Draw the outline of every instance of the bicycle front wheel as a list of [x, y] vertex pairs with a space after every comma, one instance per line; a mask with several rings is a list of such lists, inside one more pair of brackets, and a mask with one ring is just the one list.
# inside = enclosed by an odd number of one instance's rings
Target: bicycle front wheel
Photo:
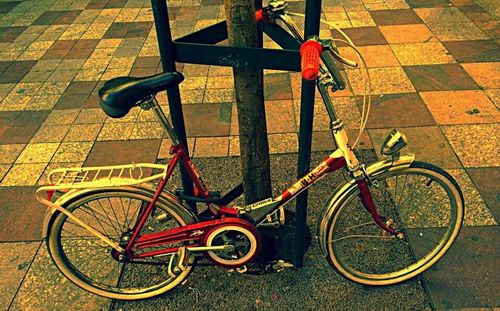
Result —
[[[186, 270], [173, 273], [169, 266], [170, 260], [174, 260], [174, 254], [166, 254], [161, 257], [147, 257], [140, 259], [128, 261], [117, 260], [117, 256], [111, 247], [82, 227], [72, 219], [61, 213], [53, 221], [47, 239], [47, 244], [50, 255], [56, 265], [65, 276], [80, 287], [93, 293], [109, 298], [131, 300], [148, 298], [165, 292], [172, 289], [183, 281], [189, 274], [194, 266], [189, 265]], [[88, 225], [116, 243], [124, 245], [131, 236], [131, 230], [141, 210], [150, 204], [154, 193], [139, 188], [127, 187], [120, 189], [100, 189], [78, 196], [62, 206]], [[185, 225], [194, 221], [181, 210], [182, 207], [160, 197], [142, 229], [141, 234], [160, 232]], [[181, 245], [169, 245], [162, 248], [176, 247]], [[135, 253], [155, 250], [150, 248]]]
[[372, 177], [371, 192], [378, 212], [388, 224], [402, 232], [404, 237], [400, 239], [388, 234], [377, 225], [362, 204], [357, 186], [351, 187], [329, 222], [327, 230], [327, 258], [331, 265], [344, 276], [353, 281], [369, 285], [387, 285], [401, 282], [416, 276], [437, 262], [448, 250], [459, 233], [464, 213], [463, 197], [457, 184], [450, 175], [440, 168], [427, 163], [415, 161], [408, 167], [382, 173]]

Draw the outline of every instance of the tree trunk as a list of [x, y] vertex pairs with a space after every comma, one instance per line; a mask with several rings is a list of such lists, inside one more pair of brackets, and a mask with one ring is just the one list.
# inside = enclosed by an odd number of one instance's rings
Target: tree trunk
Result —
[[[270, 197], [272, 193], [270, 175], [269, 148], [268, 144], [263, 89], [263, 74], [261, 69], [245, 67], [243, 64], [237, 65], [233, 68], [234, 82], [238, 113], [241, 163], [241, 167], [245, 192], [245, 203], [249, 204]], [[255, 17], [254, 0], [225, 0], [225, 8], [229, 43], [234, 46], [245, 47], [258, 47], [258, 38]]]

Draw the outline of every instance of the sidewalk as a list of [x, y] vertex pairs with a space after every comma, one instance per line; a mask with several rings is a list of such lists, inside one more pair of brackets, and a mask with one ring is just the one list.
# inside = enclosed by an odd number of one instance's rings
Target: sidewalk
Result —
[[[418, 280], [386, 288], [363, 287], [344, 280], [326, 265], [314, 243], [307, 254], [305, 268], [265, 276], [227, 275], [223, 268], [196, 268], [188, 285], [172, 294], [138, 303], [116, 303], [84, 292], [62, 277], [50, 261], [40, 237], [44, 212], [33, 196], [36, 187], [44, 183], [47, 172], [60, 166], [103, 165], [136, 162], [153, 162], [167, 158], [168, 144], [152, 113], [137, 110], [118, 120], [107, 118], [98, 106], [96, 91], [107, 79], [122, 75], [150, 75], [160, 71], [159, 55], [149, 0], [0, 0], [0, 240], [3, 250], [0, 260], [0, 309], [21, 310], [111, 309], [210, 310], [248, 309], [291, 310], [343, 308], [357, 309], [500, 308], [498, 221], [500, 217], [499, 203], [500, 151], [500, 5], [494, 0], [323, 0], [323, 18], [343, 29], [358, 46], [368, 63], [374, 95], [370, 118], [360, 146], [366, 157], [379, 157], [379, 146], [391, 129], [397, 127], [408, 136], [410, 143], [406, 150], [415, 153], [417, 158], [444, 167], [461, 185], [466, 201], [465, 225], [456, 244], [445, 258]], [[187, 78], [180, 86], [190, 152], [206, 170], [202, 170], [212, 189], [224, 188], [227, 182], [236, 183], [235, 176], [221, 177], [217, 167], [238, 167], [235, 156], [239, 154], [237, 117], [232, 87], [231, 68], [179, 64], [178, 68]], [[297, 149], [300, 102], [300, 74], [268, 70], [265, 77], [265, 96], [270, 148], [273, 155], [273, 174], [284, 176], [274, 187], [283, 188], [290, 168], [284, 166], [285, 160], [294, 162]], [[224, 19], [222, 0], [173, 0], [168, 3], [173, 36], [178, 37]], [[335, 94], [336, 110], [354, 138], [359, 121], [363, 86], [359, 69], [345, 71], [350, 83], [349, 89]], [[328, 132], [328, 115], [319, 100], [315, 107], [313, 150], [319, 152], [331, 150], [332, 142]], [[322, 194], [331, 185], [312, 192], [310, 228], [315, 231], [314, 213], [325, 203]], [[289, 11], [304, 12], [304, 2], [289, 2]], [[322, 26], [322, 37], [331, 36], [329, 26]], [[341, 46], [340, 51], [348, 57], [352, 52]], [[275, 47], [274, 43], [265, 41], [266, 47]], [[165, 103], [165, 95], [159, 95], [159, 101]]]

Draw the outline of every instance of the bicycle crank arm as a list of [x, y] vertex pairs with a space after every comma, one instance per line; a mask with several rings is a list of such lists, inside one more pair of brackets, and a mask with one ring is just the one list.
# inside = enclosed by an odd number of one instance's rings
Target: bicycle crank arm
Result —
[[196, 252], [215, 251], [223, 251], [230, 252], [234, 251], [234, 246], [230, 245], [222, 245], [218, 246], [205, 246], [187, 247], [187, 249], [191, 252]]
[[187, 247], [183, 246], [178, 249], [177, 252], [173, 253], [169, 262], [168, 267], [168, 273], [171, 277], [175, 277], [176, 272], [184, 271], [188, 268], [189, 262], [189, 252], [201, 252], [218, 250], [229, 251], [234, 251], [234, 246], [230, 245], [222, 245], [220, 246], [213, 246]]

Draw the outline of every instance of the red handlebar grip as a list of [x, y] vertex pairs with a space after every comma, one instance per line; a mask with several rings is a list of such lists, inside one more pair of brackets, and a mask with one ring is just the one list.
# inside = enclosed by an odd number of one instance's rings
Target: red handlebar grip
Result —
[[260, 9], [255, 12], [255, 16], [256, 22], [260, 22], [266, 20], [266, 17], [264, 12], [263, 9]]
[[320, 43], [315, 40], [308, 40], [302, 44], [300, 49], [301, 59], [301, 63], [302, 75], [304, 79], [309, 80], [313, 80], [317, 78], [319, 70], [320, 56], [322, 52], [322, 47]]

